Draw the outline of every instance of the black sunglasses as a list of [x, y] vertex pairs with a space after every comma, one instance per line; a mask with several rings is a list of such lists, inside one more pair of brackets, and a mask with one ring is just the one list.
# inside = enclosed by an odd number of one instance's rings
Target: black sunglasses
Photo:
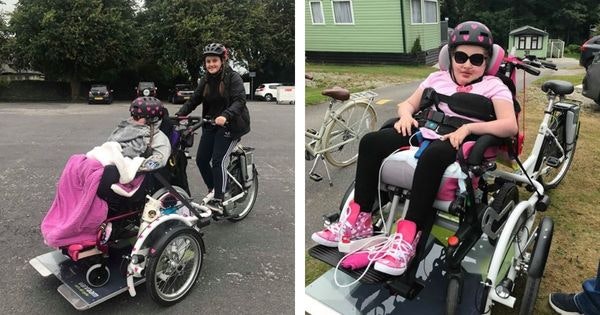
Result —
[[484, 55], [479, 53], [468, 56], [465, 52], [460, 51], [456, 51], [454, 54], [454, 60], [459, 64], [463, 64], [468, 60], [470, 60], [470, 63], [475, 66], [481, 66], [485, 60], [486, 58]]

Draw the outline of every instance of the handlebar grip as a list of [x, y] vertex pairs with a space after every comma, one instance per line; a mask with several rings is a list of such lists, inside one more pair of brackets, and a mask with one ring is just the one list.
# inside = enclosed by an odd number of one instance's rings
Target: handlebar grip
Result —
[[550, 62], [544, 61], [540, 61], [540, 62], [544, 67], [554, 70], [558, 70], [557, 67], [557, 65]]
[[525, 64], [517, 64], [516, 67], [525, 71], [530, 74], [537, 76], [541, 73], [541, 71], [530, 66]]
[[504, 143], [505, 139], [494, 136], [489, 134], [486, 134], [479, 137], [476, 141], [472, 148], [467, 160], [467, 164], [472, 166], [476, 166], [481, 164], [483, 160], [485, 150], [489, 147], [498, 146]]
[[311, 75], [305, 74], [305, 79], [312, 80], [315, 78]]

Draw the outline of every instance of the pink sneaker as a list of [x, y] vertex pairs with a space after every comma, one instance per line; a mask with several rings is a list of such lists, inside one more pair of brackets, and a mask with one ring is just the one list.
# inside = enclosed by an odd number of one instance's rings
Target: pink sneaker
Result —
[[360, 206], [352, 200], [346, 210], [340, 217], [339, 221], [331, 224], [321, 231], [313, 233], [311, 237], [313, 241], [319, 244], [330, 247], [338, 247], [338, 242], [342, 239], [342, 235], [349, 240], [353, 240], [368, 237], [373, 235], [373, 231], [371, 215], [370, 213], [362, 212], [360, 210]]
[[390, 236], [392, 239], [385, 255], [376, 261], [374, 265], [374, 269], [391, 275], [398, 276], [403, 274], [407, 268], [408, 265], [414, 256], [416, 251], [416, 247], [421, 234], [416, 232], [416, 225], [414, 222], [406, 220], [398, 220], [396, 233]]

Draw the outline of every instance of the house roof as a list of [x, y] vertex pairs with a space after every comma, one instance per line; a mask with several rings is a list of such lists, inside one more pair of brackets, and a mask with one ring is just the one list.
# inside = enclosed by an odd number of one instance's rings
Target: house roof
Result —
[[511, 35], [548, 35], [548, 33], [547, 32], [531, 26], [527, 25], [526, 25], [513, 30], [508, 34]]

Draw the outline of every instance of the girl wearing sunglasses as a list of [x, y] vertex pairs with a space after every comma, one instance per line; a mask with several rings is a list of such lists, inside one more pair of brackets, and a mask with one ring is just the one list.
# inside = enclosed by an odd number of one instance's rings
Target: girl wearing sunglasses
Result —
[[[446, 168], [456, 160], [457, 149], [463, 141], [474, 139], [479, 135], [490, 134], [500, 137], [508, 137], [517, 133], [518, 129], [513, 106], [513, 95], [498, 77], [486, 74], [493, 64], [497, 65], [502, 56], [494, 56], [493, 40], [491, 32], [483, 23], [468, 21], [457, 25], [449, 40], [447, 55], [447, 59], [440, 57], [440, 64], [447, 61], [447, 70], [442, 70], [431, 74], [408, 99], [398, 104], [398, 113], [399, 119], [392, 128], [386, 128], [366, 135], [361, 139], [358, 156], [354, 199], [342, 215], [340, 221], [312, 235], [312, 239], [318, 243], [326, 246], [337, 247], [338, 242], [368, 237], [373, 234], [371, 214], [377, 195], [379, 169], [383, 160], [400, 147], [409, 145], [410, 136], [419, 130], [422, 136], [430, 141], [420, 155], [413, 179], [410, 203], [406, 218], [398, 222], [394, 240], [385, 255], [380, 255], [374, 265], [376, 270], [395, 275], [403, 274], [414, 254], [420, 233], [429, 234], [435, 218], [435, 212], [432, 205], [438, 191], [443, 174]], [[436, 130], [420, 127], [412, 115], [418, 111], [423, 91], [427, 88], [433, 88], [439, 94], [452, 95], [459, 92], [481, 95], [483, 102], [492, 102], [496, 120], [486, 122], [454, 113], [446, 103], [439, 103], [439, 109], [446, 115], [467, 119], [473, 122], [466, 123], [449, 133], [438, 134]], [[472, 106], [480, 105], [477, 100]], [[420, 237], [426, 239], [426, 234]]]

